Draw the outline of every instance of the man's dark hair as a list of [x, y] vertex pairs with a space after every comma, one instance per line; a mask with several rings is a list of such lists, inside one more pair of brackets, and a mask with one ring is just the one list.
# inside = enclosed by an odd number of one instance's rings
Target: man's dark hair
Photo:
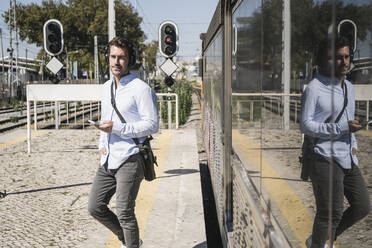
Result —
[[115, 46], [120, 48], [125, 49], [128, 51], [129, 61], [129, 66], [133, 65], [135, 62], [135, 54], [132, 45], [130, 41], [124, 38], [120, 37], [115, 37], [108, 43], [107, 50], [107, 55], [108, 57], [112, 46]]
[[[328, 55], [328, 50], [331, 49], [331, 40], [329, 39], [323, 39], [319, 44], [316, 59], [316, 64], [321, 67], [325, 61], [325, 60]], [[347, 37], [343, 36], [338, 36], [340, 37], [336, 37], [335, 42], [335, 51], [348, 45], [350, 53], [351, 56], [351, 45], [350, 41]]]

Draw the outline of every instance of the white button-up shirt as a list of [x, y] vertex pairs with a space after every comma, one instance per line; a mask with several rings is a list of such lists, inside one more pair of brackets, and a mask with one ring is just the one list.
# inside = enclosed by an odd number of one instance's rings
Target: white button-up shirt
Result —
[[[333, 123], [342, 110], [344, 103], [345, 94], [339, 82], [335, 82], [334, 88], [330, 78], [318, 74], [309, 84], [305, 90], [302, 97], [301, 131], [314, 139], [317, 137], [318, 141], [314, 149], [315, 152], [328, 159], [332, 156], [343, 168], [347, 169], [351, 168], [351, 162], [358, 164], [357, 156], [352, 153], [352, 148], [357, 148], [357, 142], [354, 133], [350, 133], [348, 121], [354, 119], [355, 106], [354, 87], [346, 78], [344, 82], [347, 88], [347, 93], [348, 103], [338, 123]], [[328, 117], [332, 115], [332, 93], [334, 100], [334, 107], [333, 120], [327, 123], [324, 122]], [[331, 142], [333, 142], [334, 154], [331, 153]], [[333, 141], [329, 138], [333, 135]]]
[[102, 87], [101, 100], [101, 123], [105, 120], [109, 120], [113, 121], [112, 133], [101, 132], [99, 144], [99, 149], [105, 147], [107, 152], [101, 157], [100, 162], [102, 166], [107, 160], [108, 164], [108, 169], [116, 169], [132, 155], [138, 153], [139, 150], [132, 138], [139, 138], [139, 142], [143, 142], [146, 136], [151, 134], [157, 132], [159, 124], [157, 105], [157, 97], [153, 90], [143, 81], [137, 78], [136, 74], [132, 73], [122, 78], [116, 90], [114, 86], [114, 96], [116, 103], [116, 107], [124, 118], [127, 123], [122, 123], [111, 104], [111, 86], [113, 79], [106, 81]]

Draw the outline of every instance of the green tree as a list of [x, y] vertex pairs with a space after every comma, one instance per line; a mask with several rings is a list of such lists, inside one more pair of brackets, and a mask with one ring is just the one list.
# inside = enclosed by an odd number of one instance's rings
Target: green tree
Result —
[[[332, 13], [333, 3], [329, 1], [325, 1], [321, 3], [316, 3], [312, 0], [291, 0], [291, 20], [292, 24], [291, 28], [292, 44], [291, 48], [292, 52], [292, 69], [297, 71], [303, 69], [306, 61], [310, 61], [316, 53], [319, 42], [327, 37], [329, 27], [332, 22]], [[342, 1], [337, 1], [335, 6], [336, 16], [336, 23], [338, 23], [344, 19], [350, 19], [356, 23], [358, 30], [357, 35], [360, 40], [365, 40], [368, 29], [371, 32], [370, 19], [370, 14], [372, 10], [372, 4], [360, 6], [352, 3], [350, 4], [346, 4]]]
[[[313, 58], [316, 53], [319, 42], [323, 39], [327, 37], [329, 27], [332, 22], [332, 15], [333, 1], [329, 1], [317, 2], [313, 0], [291, 0], [291, 56], [292, 70], [299, 71], [304, 70], [306, 62], [314, 61]], [[249, 60], [254, 61], [261, 61], [261, 52], [264, 68], [264, 70], [281, 71], [282, 35], [282, 20], [283, 0], [263, 0], [262, 7], [253, 13], [251, 17], [236, 20], [243, 25], [243, 30], [246, 34], [241, 37], [245, 37], [244, 44], [247, 44], [246, 49], [249, 49]], [[336, 17], [336, 24], [345, 19], [350, 19], [356, 23], [358, 30], [357, 34], [359, 40], [365, 40], [368, 31], [371, 32], [372, 28], [370, 20], [370, 15], [372, 11], [372, 4], [357, 5], [358, 0], [352, 3], [344, 1], [336, 1], [335, 5]]]
[[149, 71], [152, 72], [156, 70], [156, 57], [158, 46], [158, 41], [154, 41], [154, 39], [151, 43], [145, 44], [142, 46], [144, 47], [143, 50], [145, 59], [149, 68]]
[[[94, 36], [98, 35], [98, 44], [104, 47], [108, 41], [108, 35], [107, 31], [108, 23], [108, 0], [69, 0], [65, 1], [57, 0], [44, 0], [39, 4], [33, 3], [26, 5], [18, 2], [16, 7], [17, 19], [17, 25], [19, 28], [19, 38], [23, 41], [41, 46], [43, 43], [43, 25], [49, 19], [57, 19], [61, 21], [64, 31], [64, 39], [65, 49], [70, 52], [78, 50], [79, 52], [68, 59], [77, 59], [82, 69], [89, 69], [89, 63], [93, 63], [94, 43]], [[120, 1], [115, 1], [115, 9], [116, 19], [115, 23], [117, 35], [125, 37], [129, 40], [139, 49], [141, 49], [140, 45], [146, 38], [140, 27], [142, 19], [133, 9], [132, 5], [127, 5]], [[2, 15], [5, 22], [9, 23], [9, 14], [12, 11], [7, 11]], [[63, 53], [61, 58], [65, 59], [66, 53]]]

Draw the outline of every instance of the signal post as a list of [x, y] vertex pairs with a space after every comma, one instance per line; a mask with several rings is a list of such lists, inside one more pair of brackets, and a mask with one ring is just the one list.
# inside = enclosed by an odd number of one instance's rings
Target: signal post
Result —
[[[59, 79], [57, 73], [63, 68], [63, 64], [55, 57], [62, 53], [64, 45], [63, 34], [63, 27], [60, 21], [56, 19], [51, 19], [46, 21], [43, 27], [44, 48], [45, 52], [51, 56], [52, 58], [46, 66], [54, 75], [49, 79], [55, 84], [59, 84]], [[58, 129], [59, 125], [59, 104], [56, 100], [55, 105], [55, 128]]]
[[[174, 84], [174, 80], [171, 75], [177, 70], [178, 66], [173, 62], [173, 58], [177, 53], [179, 48], [178, 43], [178, 27], [174, 22], [170, 21], [165, 21], [159, 25], [159, 51], [166, 59], [160, 68], [167, 76], [165, 77], [164, 82], [168, 88], [168, 95], [171, 91], [170, 87]], [[171, 115], [172, 117], [171, 109], [171, 105], [170, 96], [167, 97], [168, 111], [168, 129], [172, 128], [171, 127]]]

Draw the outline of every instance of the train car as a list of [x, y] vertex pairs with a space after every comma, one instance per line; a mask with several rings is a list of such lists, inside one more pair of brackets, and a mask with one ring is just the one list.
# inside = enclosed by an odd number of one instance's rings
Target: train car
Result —
[[[371, 42], [371, 26], [368, 15], [372, 15], [372, 3], [368, 1], [309, 1], [255, 0], [226, 0], [219, 1], [207, 31], [201, 35], [202, 45], [203, 138], [208, 157], [208, 162], [215, 199], [219, 225], [224, 247], [242, 248], [247, 247], [305, 247], [305, 241], [311, 233], [315, 206], [310, 183], [301, 180], [298, 160], [302, 140], [297, 121], [291, 121], [292, 103], [297, 105], [303, 85], [310, 81], [315, 70], [315, 56], [319, 41], [328, 36], [336, 35], [337, 31], [330, 29], [346, 17], [359, 25], [358, 39], [366, 44]], [[360, 47], [358, 58], [371, 58], [370, 46]], [[363, 74], [365, 81], [371, 81], [368, 68]], [[296, 106], [295, 115], [299, 112]], [[340, 238], [340, 242], [348, 243]]]

